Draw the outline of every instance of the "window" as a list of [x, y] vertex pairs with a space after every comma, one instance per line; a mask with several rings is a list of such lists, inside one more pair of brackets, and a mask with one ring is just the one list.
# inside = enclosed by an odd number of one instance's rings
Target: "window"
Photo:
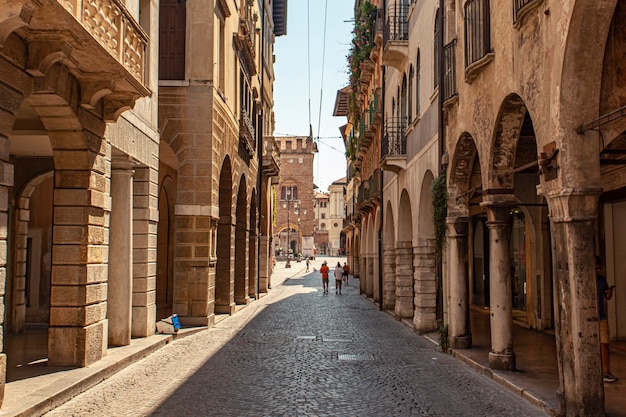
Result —
[[298, 198], [298, 193], [297, 186], [282, 186], [281, 189], [281, 200], [297, 200]]
[[333, 227], [337, 228], [338, 227], [338, 223], [334, 223], [333, 226]]
[[441, 37], [440, 29], [441, 31], [440, 24], [440, 10], [438, 9], [436, 13], [434, 35], [434, 88], [437, 88], [439, 85], [439, 68], [440, 66], [439, 59], [441, 43], [440, 35]]
[[326, 214], [325, 213], [321, 213], [321, 219], [325, 219], [326, 218]]
[[184, 1], [174, 0], [161, 0], [159, 15], [160, 20], [159, 25], [159, 78], [163, 80], [185, 80], [185, 43], [186, 21], [186, 6]]
[[466, 67], [478, 61], [491, 52], [490, 37], [490, 11], [489, 0], [468, 0], [465, 4], [465, 61]]
[[400, 101], [400, 117], [401, 115], [402, 120], [407, 120], [407, 80], [406, 73], [403, 77], [401, 90]]
[[421, 79], [420, 64], [420, 53], [419, 49], [418, 49], [416, 61], [415, 78], [416, 78], [415, 82], [416, 90], [415, 96], [416, 100], [416, 115], [420, 115], [420, 83]]
[[320, 228], [321, 230], [325, 230], [326, 226], [326, 225], [325, 223], [321, 223]]
[[408, 103], [408, 107], [407, 112], [409, 125], [412, 121], [413, 117], [413, 93], [412, 95], [413, 87], [413, 83], [414, 71], [412, 63], [410, 66], [408, 81], [407, 93], [408, 95], [407, 101]]

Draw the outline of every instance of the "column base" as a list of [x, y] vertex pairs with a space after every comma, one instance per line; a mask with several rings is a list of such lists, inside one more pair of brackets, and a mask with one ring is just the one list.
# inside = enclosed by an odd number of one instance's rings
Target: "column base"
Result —
[[211, 314], [210, 316], [206, 317], [179, 317], [181, 324], [183, 328], [188, 327], [205, 327], [212, 328], [215, 322], [215, 315]]
[[510, 371], [516, 371], [516, 357], [514, 352], [508, 353], [501, 353], [489, 352], [489, 364], [490, 368], [495, 370]]
[[218, 314], [227, 314], [231, 315], [235, 313], [236, 311], [236, 305], [237, 304], [233, 303], [229, 305], [216, 305], [215, 308], [215, 313]]
[[235, 299], [236, 306], [237, 305], [246, 305], [250, 304], [251, 300], [250, 297], [244, 297], [246, 298], [241, 298]]
[[448, 338], [448, 342], [449, 348], [454, 349], [464, 349], [471, 348], [472, 346], [472, 340], [471, 335], [469, 336], [451, 336]]

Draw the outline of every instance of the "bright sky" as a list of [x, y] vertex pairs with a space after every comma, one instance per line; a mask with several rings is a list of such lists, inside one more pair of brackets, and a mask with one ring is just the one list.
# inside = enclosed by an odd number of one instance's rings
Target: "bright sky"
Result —
[[[336, 180], [346, 176], [346, 165], [345, 148], [338, 128], [347, 122], [346, 117], [333, 117], [333, 112], [337, 91], [347, 85], [348, 81], [346, 57], [349, 51], [354, 12], [354, 0], [288, 0], [287, 35], [276, 38], [275, 47], [276, 62], [274, 66], [276, 79], [274, 86], [274, 108], [276, 120], [275, 136], [295, 135], [300, 136], [309, 136], [309, 110], [314, 139], [319, 137], [318, 145], [319, 153], [315, 154], [314, 167], [314, 182], [320, 190], [326, 192], [329, 185]], [[324, 43], [325, 4], [329, 4], [326, 14], [326, 39]], [[309, 53], [310, 55], [310, 90], [309, 87]], [[322, 78], [322, 62], [324, 57], [324, 69]], [[311, 12], [307, 20], [307, 9]], [[320, 112], [320, 95], [322, 104]]]

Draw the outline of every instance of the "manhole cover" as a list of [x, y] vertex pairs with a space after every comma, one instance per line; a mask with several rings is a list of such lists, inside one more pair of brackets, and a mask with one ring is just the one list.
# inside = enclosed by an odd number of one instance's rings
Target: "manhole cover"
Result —
[[297, 339], [300, 340], [315, 340], [316, 338], [316, 336], [297, 336]]
[[338, 354], [338, 359], [344, 361], [365, 361], [374, 360], [373, 355], [369, 354], [365, 353], [367, 354]]

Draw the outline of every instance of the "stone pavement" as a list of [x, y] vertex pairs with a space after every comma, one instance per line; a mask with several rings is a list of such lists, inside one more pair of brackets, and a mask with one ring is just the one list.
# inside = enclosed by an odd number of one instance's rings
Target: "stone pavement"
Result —
[[[272, 292], [234, 314], [218, 321], [214, 327], [171, 342], [52, 411], [47, 416], [181, 416], [496, 416], [541, 416], [545, 414], [518, 396], [451, 356], [439, 352], [436, 346], [387, 314], [381, 314], [375, 305], [359, 294], [357, 280], [353, 280], [340, 296], [335, 294], [332, 278], [330, 294], [322, 295], [319, 272], [304, 273], [305, 264], [293, 262], [289, 270], [280, 262], [272, 279]], [[328, 258], [330, 264], [339, 260], [343, 263], [343, 258]], [[322, 257], [312, 264], [318, 270]]]

